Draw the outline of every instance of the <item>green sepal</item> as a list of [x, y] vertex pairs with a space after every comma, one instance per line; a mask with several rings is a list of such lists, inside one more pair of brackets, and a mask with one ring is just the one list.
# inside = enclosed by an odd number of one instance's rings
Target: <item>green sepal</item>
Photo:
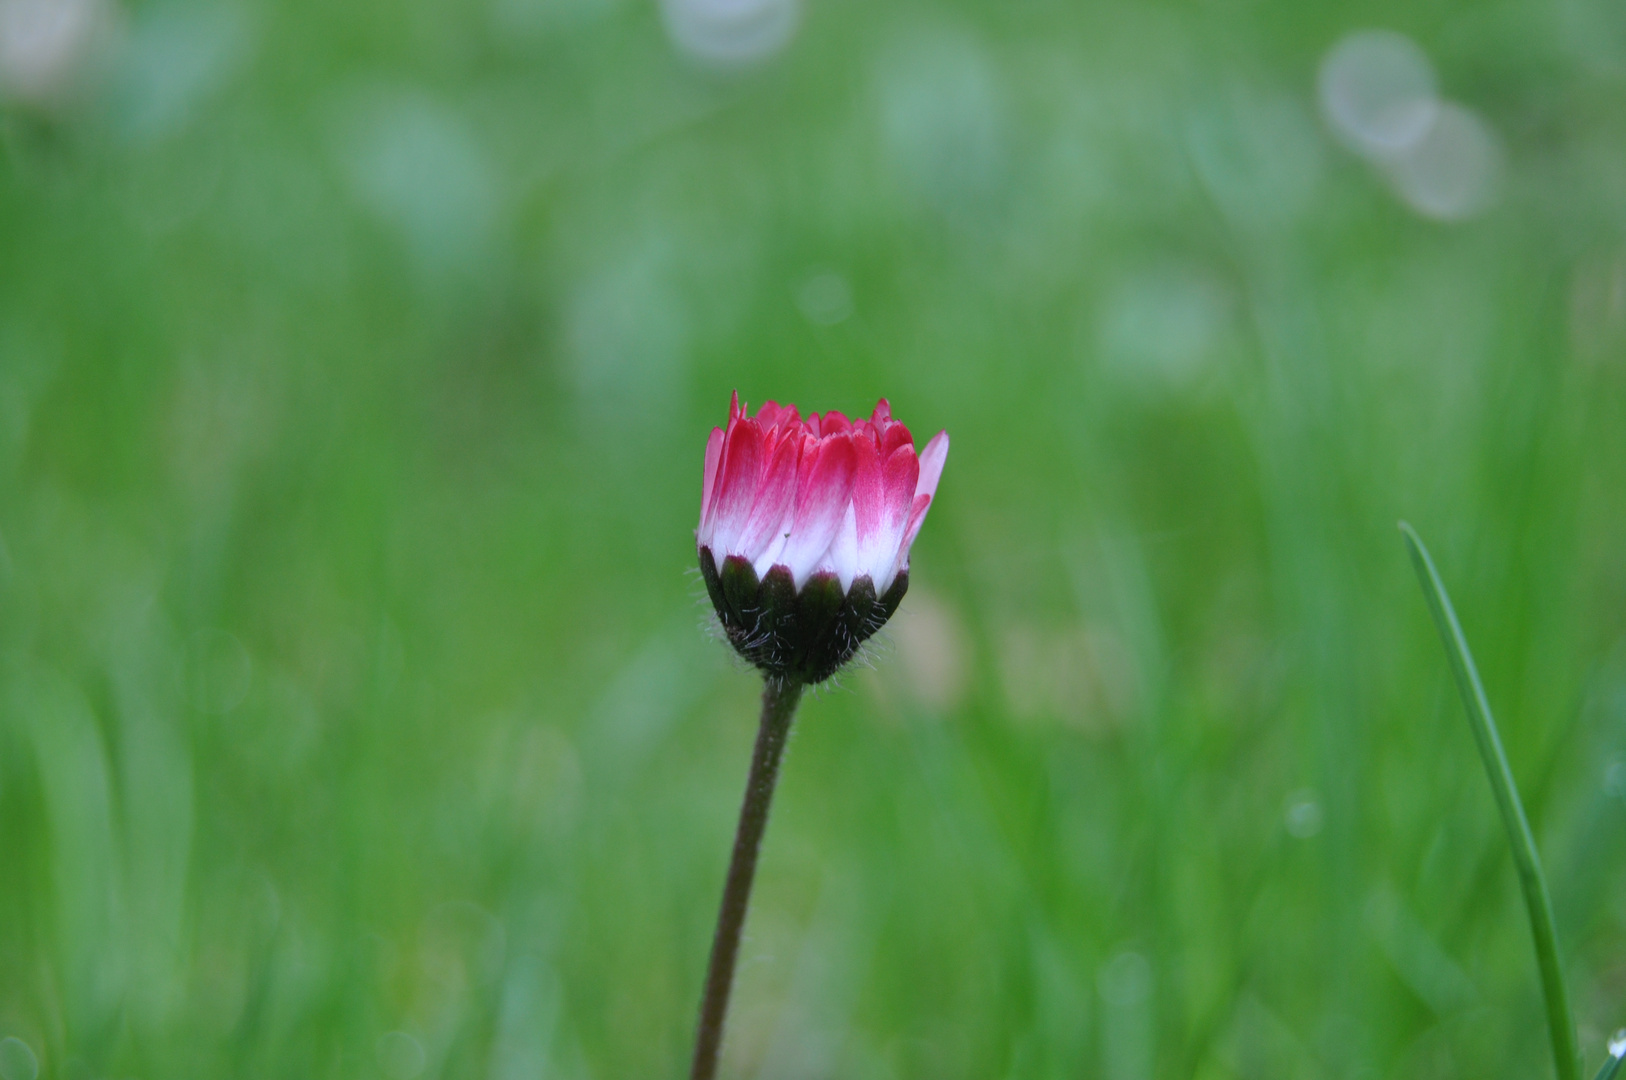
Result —
[[746, 629], [755, 625], [758, 612], [758, 598], [760, 582], [750, 562], [740, 556], [731, 556], [725, 559], [719, 575], [726, 611], [723, 617], [725, 626], [732, 632], [735, 628]]
[[851, 660], [863, 643], [891, 619], [907, 590], [907, 572], [900, 572], [885, 594], [879, 597], [869, 576], [860, 577], [844, 592], [836, 575], [827, 572], [812, 575], [798, 591], [787, 566], [775, 565], [760, 580], [750, 562], [739, 555], [726, 558], [719, 569], [709, 548], [699, 549], [701, 573], [728, 640], [742, 657], [771, 677], [807, 684], [823, 682]]

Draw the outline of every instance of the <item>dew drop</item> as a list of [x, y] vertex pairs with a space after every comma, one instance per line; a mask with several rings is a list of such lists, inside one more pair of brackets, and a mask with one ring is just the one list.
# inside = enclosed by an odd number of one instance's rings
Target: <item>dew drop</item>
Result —
[[1290, 836], [1300, 839], [1307, 839], [1316, 835], [1321, 831], [1324, 823], [1323, 811], [1313, 792], [1306, 791], [1297, 793], [1289, 798], [1285, 814], [1285, 827]]

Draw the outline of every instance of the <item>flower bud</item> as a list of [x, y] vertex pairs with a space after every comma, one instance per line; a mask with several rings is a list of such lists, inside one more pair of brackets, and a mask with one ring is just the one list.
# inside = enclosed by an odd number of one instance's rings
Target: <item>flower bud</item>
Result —
[[702, 575], [728, 639], [740, 654], [770, 677], [812, 684], [828, 679], [892, 616], [907, 589], [909, 551], [935, 494], [950, 442], [940, 431], [917, 456], [909, 429], [891, 418], [888, 403], [882, 398], [869, 420], [852, 421], [834, 411], [801, 419], [795, 407], [767, 403], [751, 418], [734, 395], [727, 427], [713, 430], [708, 442], [697, 548]]

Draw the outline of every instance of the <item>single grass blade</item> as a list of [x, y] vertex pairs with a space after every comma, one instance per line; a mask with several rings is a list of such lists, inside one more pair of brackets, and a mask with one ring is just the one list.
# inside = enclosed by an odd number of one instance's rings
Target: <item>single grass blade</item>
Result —
[[[1476, 666], [1446, 590], [1421, 539], [1408, 523], [1399, 523], [1434, 620], [1448, 656], [1491, 787], [1502, 816], [1527, 907], [1543, 989], [1558, 1080], [1580, 1080], [1581, 1068], [1574, 1020], [1564, 982], [1551, 899], [1532, 834]], [[1620, 1063], [1618, 1058], [1605, 1070], [1612, 1079]]]
[[1626, 1030], [1621, 1030], [1610, 1042], [1608, 1048], [1609, 1056], [1597, 1075], [1596, 1080], [1615, 1080], [1622, 1070], [1623, 1059], [1626, 1059]]

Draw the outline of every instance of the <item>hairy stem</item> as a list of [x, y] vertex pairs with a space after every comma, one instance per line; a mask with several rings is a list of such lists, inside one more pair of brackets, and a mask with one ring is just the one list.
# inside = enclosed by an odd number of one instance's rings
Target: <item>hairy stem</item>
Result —
[[1438, 631], [1447, 652], [1492, 789], [1502, 817], [1524, 895], [1537, 956], [1558, 1080], [1580, 1080], [1580, 1063], [1575, 1025], [1564, 981], [1551, 899], [1534, 840], [1496, 725], [1468, 645], [1444, 585], [1419, 535], [1403, 521], [1401, 528]]
[[764, 686], [761, 718], [707, 971], [690, 1080], [714, 1080], [742, 929], [745, 921], [759, 851], [790, 726], [804, 686], [798, 681], [784, 681], [769, 677]]

